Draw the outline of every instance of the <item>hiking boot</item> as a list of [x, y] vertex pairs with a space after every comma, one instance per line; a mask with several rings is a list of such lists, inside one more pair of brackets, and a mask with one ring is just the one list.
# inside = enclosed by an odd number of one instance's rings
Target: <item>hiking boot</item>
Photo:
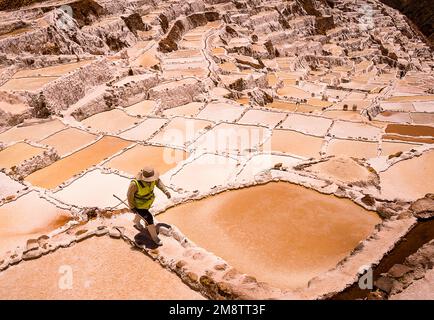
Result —
[[160, 246], [162, 245], [162, 243], [157, 234], [156, 227], [154, 224], [147, 226], [147, 229], [152, 239], [155, 243], [156, 244]]
[[145, 228], [141, 225], [143, 224], [137, 223], [135, 224], [134, 225], [134, 226], [137, 230], [141, 232], [145, 230]]

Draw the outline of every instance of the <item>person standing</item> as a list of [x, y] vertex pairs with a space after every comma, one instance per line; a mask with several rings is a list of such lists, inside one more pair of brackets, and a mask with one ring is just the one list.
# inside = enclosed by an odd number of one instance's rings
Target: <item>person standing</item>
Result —
[[153, 241], [158, 245], [162, 245], [161, 241], [158, 237], [153, 217], [149, 210], [154, 202], [155, 198], [154, 188], [157, 187], [170, 199], [171, 195], [163, 183], [159, 178], [159, 173], [151, 167], [146, 167], [141, 170], [131, 182], [129, 186], [127, 194], [128, 204], [131, 210], [136, 214], [134, 220], [134, 225], [140, 232], [144, 229], [141, 224], [141, 220], [144, 220], [147, 226], [147, 229]]

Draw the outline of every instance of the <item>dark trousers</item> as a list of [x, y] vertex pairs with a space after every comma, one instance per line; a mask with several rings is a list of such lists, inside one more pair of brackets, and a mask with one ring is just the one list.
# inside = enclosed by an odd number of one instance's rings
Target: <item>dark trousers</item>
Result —
[[141, 209], [135, 208], [134, 211], [136, 213], [142, 217], [147, 223], [149, 225], [150, 225], [154, 224], [154, 220], [152, 214], [148, 211], [150, 210], [145, 209]]

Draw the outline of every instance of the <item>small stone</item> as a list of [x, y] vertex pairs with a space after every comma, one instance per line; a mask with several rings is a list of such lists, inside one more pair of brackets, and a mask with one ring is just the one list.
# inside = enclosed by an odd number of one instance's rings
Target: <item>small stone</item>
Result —
[[176, 268], [179, 269], [180, 269], [186, 265], [187, 263], [183, 260], [179, 260], [176, 264]]
[[377, 208], [377, 212], [382, 219], [388, 219], [395, 215], [397, 213], [394, 210], [383, 205]]
[[34, 239], [30, 239], [27, 241], [26, 248], [24, 251], [24, 253], [34, 250], [38, 249], [39, 247], [39, 245], [38, 240]]
[[149, 255], [155, 259], [157, 258], [159, 254], [159, 250], [157, 249], [152, 249], [148, 251]]
[[3, 261], [0, 261], [0, 271], [2, 271], [6, 270], [9, 266], [9, 261], [5, 260], [1, 260]]
[[89, 231], [86, 229], [82, 229], [80, 230], [79, 230], [75, 232], [75, 236], [79, 236], [86, 233], [87, 232]]
[[388, 294], [390, 293], [393, 286], [393, 281], [391, 278], [382, 276], [384, 277], [380, 277], [376, 282], [375, 280], [375, 286], [379, 289], [383, 291]]
[[42, 254], [44, 254], [44, 255], [50, 252], [52, 252], [58, 249], [59, 247], [59, 246], [48, 243], [47, 243], [42, 247], [41, 248]]
[[229, 297], [232, 296], [232, 290], [231, 285], [225, 282], [219, 282], [217, 283], [218, 293], [221, 295], [225, 297]]
[[120, 234], [119, 230], [112, 228], [114, 229], [110, 229], [109, 232], [109, 236], [112, 238], [119, 239], [121, 236], [121, 232]]
[[247, 284], [248, 283], [257, 283], [257, 279], [255, 277], [246, 275], [243, 280], [243, 283]]
[[85, 232], [87, 233], [82, 233], [76, 237], [76, 241], [79, 242], [80, 242], [89, 238], [95, 235], [95, 232]]
[[37, 240], [39, 244], [40, 247], [44, 247], [44, 245], [48, 243], [49, 238], [50, 239], [47, 235], [43, 235], [41, 236], [40, 236]]
[[394, 278], [399, 278], [403, 276], [405, 274], [411, 271], [412, 271], [412, 269], [404, 265], [400, 264], [396, 264], [389, 269], [388, 274], [389, 275]]
[[201, 252], [197, 252], [193, 255], [192, 259], [193, 257], [193, 260], [201, 260], [205, 257], [204, 256]]
[[4, 199], [9, 202], [10, 201], [14, 200], [16, 196], [15, 195], [12, 195], [8, 196]]
[[23, 254], [22, 260], [29, 260], [36, 259], [42, 256], [42, 250], [38, 249], [29, 251]]
[[375, 291], [369, 292], [367, 296], [367, 300], [385, 300], [386, 298], [386, 297], [385, 293], [377, 290]]
[[64, 240], [58, 243], [58, 246], [62, 248], [67, 248], [75, 244], [76, 240], [74, 239], [67, 239], [65, 240]]
[[375, 200], [372, 196], [368, 195], [365, 195], [362, 199], [361, 197], [361, 201], [368, 206], [372, 206], [375, 205]]
[[202, 275], [199, 280], [201, 284], [205, 287], [212, 288], [216, 286], [216, 284], [214, 280], [210, 277], [206, 275]]
[[13, 253], [10, 257], [9, 264], [11, 265], [15, 265], [22, 261], [22, 253], [18, 253], [17, 252]]
[[432, 218], [434, 215], [434, 200], [431, 194], [427, 194], [424, 198], [419, 199], [412, 203], [410, 207], [410, 209], [414, 214], [417, 218], [425, 219]]
[[226, 264], [218, 264], [214, 266], [214, 269], [217, 270], [221, 271], [226, 270], [227, 266]]
[[240, 274], [236, 269], [232, 268], [226, 272], [223, 277], [224, 280], [232, 280], [234, 279]]
[[110, 232], [109, 231], [108, 229], [104, 227], [104, 228], [101, 229], [97, 229], [96, 233], [95, 231], [96, 236], [100, 237], [101, 236], [105, 235]]
[[281, 163], [277, 163], [274, 165], [274, 169], [281, 169], [283, 165], [283, 163], [279, 162]]
[[411, 212], [409, 211], [404, 211], [400, 213], [397, 218], [399, 220], [407, 219], [412, 217], [413, 216]]
[[187, 276], [189, 279], [189, 280], [193, 282], [197, 282], [198, 280], [198, 275], [192, 272], [188, 272], [187, 275]]

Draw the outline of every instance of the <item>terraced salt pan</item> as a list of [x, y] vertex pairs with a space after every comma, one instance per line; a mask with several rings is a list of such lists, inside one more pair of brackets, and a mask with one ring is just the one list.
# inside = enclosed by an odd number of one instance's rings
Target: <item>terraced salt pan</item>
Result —
[[379, 114], [375, 117], [375, 120], [388, 122], [405, 123], [411, 123], [412, 121], [411, 117], [409, 113], [385, 111]]
[[222, 71], [230, 73], [235, 72], [239, 72], [239, 71], [238, 67], [232, 62], [228, 61], [220, 64], [218, 66]]
[[259, 174], [263, 171], [273, 168], [277, 164], [282, 164], [283, 167], [290, 168], [296, 165], [302, 161], [299, 159], [288, 156], [271, 154], [258, 154], [249, 159], [245, 165], [237, 175], [236, 182], [248, 182], [252, 180], [252, 178]]
[[332, 110], [328, 110], [321, 114], [325, 117], [327, 117], [333, 119], [347, 120], [354, 121], [362, 121], [363, 119], [359, 112], [355, 111], [346, 111]]
[[354, 105], [356, 106], [358, 110], [361, 110], [368, 107], [371, 103], [371, 100], [365, 99], [366, 98], [360, 99], [351, 99], [347, 98], [337, 103], [333, 106], [333, 109], [342, 110], [346, 104], [349, 110], [353, 110], [352, 109]]
[[157, 58], [156, 53], [156, 49], [150, 49], [144, 53], [134, 60], [131, 64], [133, 66], [138, 66], [146, 68], [150, 68], [160, 63], [160, 60]]
[[198, 114], [204, 105], [204, 103], [200, 102], [193, 102], [181, 106], [168, 109], [167, 109], [163, 111], [163, 115], [168, 116], [166, 117], [175, 116], [182, 116], [193, 117]]
[[69, 212], [59, 208], [44, 199], [40, 198], [38, 194], [34, 191], [21, 196], [16, 200], [0, 206], [0, 259], [6, 251], [14, 249], [19, 245], [25, 246], [27, 240], [33, 238], [37, 238], [42, 235], [45, 235], [62, 226], [72, 218]]
[[36, 77], [34, 78], [27, 78], [11, 79], [4, 84], [0, 87], [0, 90], [7, 91], [36, 91], [40, 89], [45, 85], [50, 82], [55, 80], [59, 77]]
[[66, 128], [66, 126], [59, 120], [55, 119], [50, 121], [45, 122], [31, 125], [26, 125], [16, 126], [0, 134], [0, 141], [7, 143], [28, 139], [35, 142], [40, 140], [56, 132]]
[[61, 76], [91, 62], [89, 60], [75, 63], [53, 66], [48, 67], [39, 69], [32, 69], [19, 71], [8, 81], [0, 87], [0, 90], [11, 91], [25, 90], [28, 91], [35, 91], [40, 89], [46, 84], [57, 79]]
[[[164, 299], [184, 299], [188, 300], [203, 299], [201, 295], [187, 286], [174, 274], [166, 270], [148, 256], [137, 250], [130, 250], [128, 245], [121, 240], [117, 240], [106, 237], [99, 238], [95, 237], [65, 249], [60, 249], [55, 252], [32, 261], [27, 261], [7, 270], [0, 275], [2, 284], [0, 294], [0, 299], [114, 299], [147, 299], [151, 300]], [[71, 267], [73, 274], [73, 286], [68, 291], [59, 287], [59, 276], [64, 272], [65, 265]], [[26, 290], [15, 284], [23, 282], [26, 284]]]
[[40, 141], [41, 144], [45, 144], [51, 146], [55, 148], [59, 156], [63, 156], [72, 152], [96, 140], [97, 136], [82, 130], [75, 128], [68, 128], [52, 135], [47, 138]]
[[148, 139], [162, 127], [166, 124], [167, 120], [158, 118], [149, 118], [144, 121], [135, 127], [123, 132], [118, 136], [124, 139], [138, 141], [144, 141]]
[[15, 102], [17, 103], [12, 103], [5, 101], [0, 101], [0, 110], [10, 113], [14, 115], [23, 113], [28, 110], [30, 110], [30, 108], [27, 104], [23, 103]]
[[10, 146], [0, 151], [0, 169], [9, 169], [14, 166], [17, 166], [23, 162], [35, 156], [42, 155], [46, 149], [41, 148], [33, 146], [23, 142], [21, 142]]
[[418, 112], [434, 112], [434, 102], [430, 101], [428, 102], [413, 102], [414, 109]]
[[414, 108], [413, 104], [410, 102], [381, 102], [380, 105], [382, 109], [386, 111], [403, 112], [412, 112], [416, 111]]
[[280, 122], [286, 118], [286, 114], [282, 113], [272, 112], [260, 110], [248, 110], [237, 123], [241, 124], [264, 125], [273, 128]]
[[96, 114], [90, 117], [83, 120], [82, 123], [93, 131], [96, 132], [101, 132], [116, 133], [126, 129], [139, 122], [138, 118], [127, 115], [124, 111], [117, 109], [112, 110]]
[[273, 130], [271, 141], [271, 149], [274, 151], [297, 155], [298, 156], [310, 158], [311, 157], [319, 157], [319, 153], [321, 149], [324, 139], [288, 130]]
[[0, 199], [13, 195], [20, 191], [24, 189], [23, 185], [10, 178], [5, 174], [1, 172], [0, 173]]
[[287, 85], [284, 86], [276, 91], [278, 95], [282, 96], [286, 96], [299, 99], [307, 99], [311, 97], [310, 93], [306, 91], [295, 86]]
[[418, 157], [398, 162], [385, 171], [380, 173], [381, 188], [381, 192], [383, 196], [389, 199], [402, 199], [412, 201], [423, 197], [428, 193], [433, 193], [434, 187], [434, 165], [434, 151], [429, 151]]
[[297, 106], [297, 112], [304, 113], [315, 114], [320, 115], [323, 109], [323, 108], [318, 106], [314, 106], [306, 104], [301, 104]]
[[394, 96], [387, 99], [386, 102], [407, 102], [426, 101], [434, 101], [434, 95], [413, 95], [409, 96]]
[[14, 74], [13, 78], [40, 77], [38, 76], [51, 77], [59, 77], [67, 73], [75, 70], [92, 62], [92, 60], [83, 60], [78, 62], [77, 62], [58, 65], [41, 68], [37, 69], [33, 69], [21, 70]]
[[222, 121], [233, 122], [241, 116], [245, 109], [244, 107], [239, 106], [226, 103], [209, 103], [205, 108], [201, 110], [197, 116], [198, 118], [205, 119], [217, 122]]
[[290, 114], [286, 119], [279, 127], [286, 129], [290, 129], [317, 136], [325, 136], [325, 135], [333, 122], [332, 120], [320, 117], [309, 116], [298, 114]]
[[229, 153], [250, 151], [250, 150], [258, 148], [267, 139], [271, 132], [266, 128], [257, 126], [247, 125], [240, 125], [225, 123], [220, 123], [197, 139], [189, 148], [196, 150], [200, 150], [204, 152], [225, 152]]
[[359, 139], [378, 140], [381, 133], [381, 129], [373, 126], [362, 123], [343, 121], [335, 121], [330, 131], [331, 136], [339, 138], [350, 138]]
[[434, 136], [434, 127], [428, 126], [416, 125], [394, 124], [389, 124], [386, 128], [385, 132], [388, 134], [396, 134], [419, 137], [420, 136]]
[[103, 167], [115, 169], [134, 175], [146, 166], [151, 166], [161, 174], [163, 174], [176, 166], [181, 161], [187, 159], [187, 153], [182, 150], [165, 147], [147, 146], [141, 145], [137, 145], [116, 156], [107, 162]]
[[200, 135], [202, 131], [209, 127], [211, 127], [213, 123], [209, 121], [196, 119], [191, 119], [180, 117], [176, 117], [171, 120], [157, 135], [150, 140], [150, 142], [170, 145], [173, 146], [183, 147], [184, 145], [192, 142]]
[[424, 138], [408, 136], [396, 135], [390, 134], [386, 134], [382, 136], [383, 141], [384, 140], [399, 141], [405, 142], [424, 143], [430, 144], [434, 143], [434, 138]]
[[329, 143], [327, 149], [327, 155], [344, 156], [359, 158], [364, 158], [368, 159], [369, 158], [376, 157], [378, 152], [378, 144], [374, 142], [369, 142], [350, 140], [336, 139], [332, 139]]
[[342, 182], [351, 183], [362, 181], [366, 181], [374, 178], [373, 174], [368, 171], [369, 170], [352, 159], [345, 157], [335, 157], [326, 161], [317, 163], [310, 166], [305, 169], [307, 171], [312, 172], [316, 174], [321, 177], [335, 181], [337, 180]]
[[139, 102], [128, 107], [124, 108], [127, 114], [134, 116], [141, 116], [143, 117], [149, 115], [155, 107], [156, 105], [155, 101], [151, 100], [144, 100]]
[[181, 67], [176, 69], [177, 70], [164, 70], [163, 73], [164, 77], [169, 78], [181, 78], [186, 77], [193, 76], [201, 78], [207, 76], [208, 72], [205, 66], [200, 67], [196, 67], [182, 66], [182, 69]]
[[192, 49], [194, 50], [179, 50], [173, 51], [169, 53], [164, 57], [167, 59], [175, 59], [184, 58], [201, 57], [202, 55], [200, 51], [201, 50], [196, 50]]
[[279, 100], [275, 100], [271, 103], [269, 105], [268, 103], [266, 107], [270, 108], [274, 108], [286, 111], [296, 111], [297, 109], [297, 105], [294, 103]]
[[173, 224], [180, 228], [186, 236], [194, 242], [221, 257], [240, 271], [283, 289], [292, 289], [306, 285], [310, 279], [332, 268], [353, 250], [359, 242], [367, 237], [381, 220], [376, 214], [365, 210], [347, 199], [341, 199], [288, 183], [280, 182], [226, 192], [198, 201], [190, 202], [173, 208], [160, 215], [159, 219], [166, 223]]
[[209, 190], [216, 186], [222, 185], [226, 185], [228, 181], [236, 170], [238, 162], [235, 159], [212, 154], [205, 154], [186, 164], [170, 178], [170, 183], [185, 190], [192, 191], [198, 190], [203, 191]]
[[411, 118], [414, 124], [430, 124], [430, 125], [434, 124], [434, 113], [412, 113], [411, 116]]
[[90, 167], [99, 163], [106, 158], [114, 154], [131, 145], [131, 142], [114, 137], [106, 136], [93, 144], [70, 155], [62, 159], [57, 161], [49, 166], [35, 172], [25, 178], [26, 181], [32, 184], [43, 188], [50, 189], [57, 187], [62, 183]]
[[66, 187], [54, 193], [53, 197], [65, 203], [82, 207], [97, 207], [104, 208], [116, 206], [119, 202], [112, 194], [116, 194], [122, 198], [126, 198], [126, 194], [130, 181], [130, 179], [114, 174], [109, 174], [103, 173], [99, 170], [92, 170], [70, 184]]
[[402, 152], [409, 151], [416, 148], [421, 145], [415, 144], [406, 143], [394, 142], [382, 141], [381, 146], [382, 152], [381, 150], [381, 155], [383, 156], [387, 156], [395, 154], [398, 152]]

